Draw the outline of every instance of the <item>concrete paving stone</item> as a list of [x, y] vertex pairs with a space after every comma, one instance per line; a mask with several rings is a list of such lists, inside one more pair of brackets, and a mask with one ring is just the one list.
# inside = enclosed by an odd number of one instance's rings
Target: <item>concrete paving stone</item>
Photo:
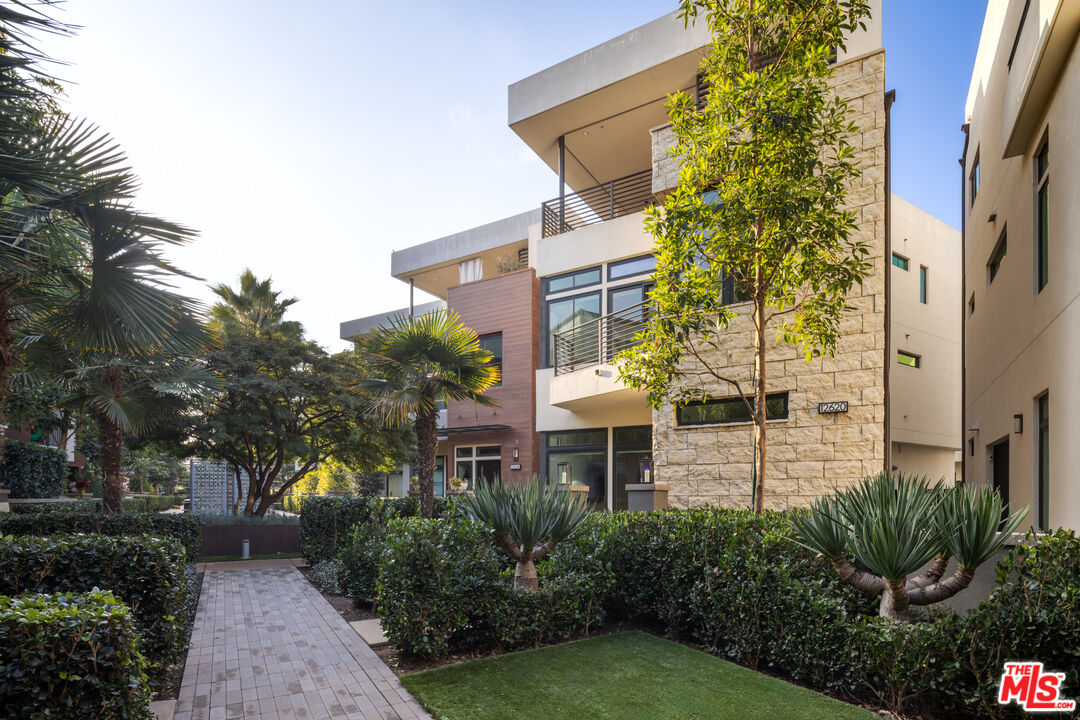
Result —
[[430, 720], [430, 716], [422, 709], [354, 628], [350, 627], [290, 563], [262, 566], [249, 562], [206, 566], [201, 596], [186, 667], [172, 720], [231, 720], [235, 717], [280, 720], [287, 718], [401, 718]]

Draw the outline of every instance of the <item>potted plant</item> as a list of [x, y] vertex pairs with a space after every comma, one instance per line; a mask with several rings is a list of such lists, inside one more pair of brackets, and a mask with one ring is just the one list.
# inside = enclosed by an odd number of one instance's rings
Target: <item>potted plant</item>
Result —
[[411, 497], [415, 497], [419, 496], [419, 477], [414, 475], [410, 478], [409, 485], [408, 495]]
[[90, 481], [81, 478], [75, 481], [75, 487], [80, 497], [84, 497], [90, 486]]
[[451, 477], [448, 481], [451, 493], [460, 494], [463, 492], [466, 482], [463, 478], [457, 477]]

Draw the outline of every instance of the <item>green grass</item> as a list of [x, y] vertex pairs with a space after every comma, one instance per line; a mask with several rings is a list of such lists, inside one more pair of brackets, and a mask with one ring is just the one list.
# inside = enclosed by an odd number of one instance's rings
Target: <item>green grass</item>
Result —
[[876, 714], [652, 635], [634, 631], [608, 635], [454, 665], [405, 676], [401, 682], [439, 720], [487, 720], [533, 718], [548, 720], [593, 718], [607, 720], [637, 720], [643, 718], [731, 720], [871, 720]]

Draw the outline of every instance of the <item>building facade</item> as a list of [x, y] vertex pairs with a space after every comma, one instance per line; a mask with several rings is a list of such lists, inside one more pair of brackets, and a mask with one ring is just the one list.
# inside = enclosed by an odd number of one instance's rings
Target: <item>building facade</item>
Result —
[[1076, 47], [1080, 24], [1080, 4], [1071, 0], [989, 0], [966, 106], [966, 145], [962, 156], [964, 212], [964, 397], [965, 481], [996, 486], [1014, 507], [1031, 505], [1030, 523], [1041, 530], [1061, 526], [1080, 528], [1080, 487], [1073, 471], [1080, 459], [1080, 446], [1072, 440], [1080, 434], [1080, 377], [1075, 360], [1080, 347], [1080, 203], [1080, 61]]
[[[644, 393], [623, 386], [613, 359], [643, 326], [655, 262], [653, 237], [643, 229], [643, 211], [676, 186], [677, 175], [664, 101], [675, 90], [699, 92], [698, 67], [710, 41], [704, 23], [688, 28], [673, 13], [515, 83], [509, 87], [509, 127], [558, 175], [557, 194], [534, 211], [393, 253], [392, 275], [447, 302], [482, 338], [500, 334], [504, 384], [491, 393], [501, 404], [497, 411], [450, 406], [447, 421], [447, 461], [463, 458], [477, 474], [480, 448], [498, 459], [502, 477], [540, 476], [589, 486], [589, 499], [614, 511], [628, 507], [627, 486], [647, 480], [667, 483], [672, 506], [750, 505], [753, 425], [736, 417], [717, 418], [704, 409], [650, 408]], [[831, 82], [853, 107], [862, 176], [848, 192], [862, 238], [872, 247], [872, 274], [852, 294], [836, 357], [807, 362], [782, 345], [771, 350], [768, 389], [779, 409], [770, 423], [767, 507], [801, 506], [822, 493], [890, 467], [953, 480], [959, 441], [959, 324], [939, 319], [958, 306], [959, 233], [900, 200], [891, 200], [888, 188], [888, 104], [878, 2], [874, 17], [838, 57]], [[748, 379], [753, 357], [748, 318], [740, 317], [726, 337], [723, 362], [734, 376]], [[739, 402], [729, 387], [708, 387], [710, 403]], [[845, 412], [822, 413], [818, 405], [843, 401]], [[903, 236], [894, 261], [889, 236]], [[343, 338], [364, 321], [343, 324]], [[892, 378], [899, 393], [890, 404]], [[512, 345], [521, 356], [510, 362]], [[517, 462], [505, 462], [515, 448]]]

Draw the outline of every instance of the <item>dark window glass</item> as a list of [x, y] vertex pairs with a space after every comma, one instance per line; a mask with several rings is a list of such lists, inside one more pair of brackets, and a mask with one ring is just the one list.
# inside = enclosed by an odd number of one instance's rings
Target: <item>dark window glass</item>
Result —
[[444, 400], [436, 401], [436, 409], [440, 411], [447, 409], [447, 402]]
[[651, 426], [613, 428], [614, 510], [624, 510], [628, 509], [627, 484], [655, 481], [651, 459]]
[[616, 446], [628, 446], [651, 447], [651, 426], [634, 427], [614, 428], [613, 433], [613, 444]]
[[547, 292], [552, 293], [565, 291], [583, 287], [599, 283], [601, 280], [601, 267], [594, 267], [587, 269], [573, 272], [548, 278], [547, 283]]
[[1036, 165], [1036, 205], [1037, 279], [1037, 291], [1041, 291], [1046, 285], [1048, 281], [1049, 255], [1049, 189], [1048, 166], [1048, 141], [1044, 141], [1037, 156]]
[[470, 445], [470, 447], [457, 447], [455, 453], [457, 458], [471, 458], [473, 455], [473, 449]]
[[928, 295], [928, 268], [925, 266], [920, 266], [920, 276], [919, 297], [920, 303], [926, 304]]
[[580, 430], [555, 432], [547, 433], [547, 446], [551, 448], [558, 447], [587, 446], [598, 445], [606, 447], [607, 438], [606, 429], [598, 429], [594, 430]]
[[500, 375], [499, 381], [496, 385], [502, 385], [502, 337], [500, 332], [495, 334], [487, 335], [479, 338], [479, 343], [481, 348], [491, 353], [493, 356], [489, 364], [498, 368]]
[[[681, 426], [689, 425], [720, 424], [752, 421], [751, 408], [755, 402], [751, 396], [745, 399], [738, 397], [714, 399], [700, 401], [692, 401], [676, 409], [677, 424]], [[788, 394], [785, 392], [766, 395], [766, 420], [784, 419], [788, 418]]]
[[894, 253], [892, 256], [892, 264], [897, 267], [903, 270], [907, 271], [909, 268], [909, 260], [902, 256], [898, 255]]
[[969, 309], [969, 315], [973, 315], [975, 308], [975, 296], [973, 292], [969, 299], [968, 305]]
[[498, 457], [501, 453], [501, 446], [497, 445], [493, 446], [480, 446], [476, 448], [476, 457]]
[[917, 355], [903, 351], [897, 351], [897, 362], [900, 364], [915, 368], [921, 367], [921, 357]]
[[1038, 401], [1038, 514], [1039, 530], [1050, 530], [1049, 515], [1050, 506], [1049, 469], [1050, 454], [1049, 417], [1049, 405], [1048, 394], [1044, 394]]
[[979, 190], [980, 182], [980, 162], [979, 153], [977, 150], [969, 178], [969, 203], [973, 205]]
[[1000, 270], [1002, 263], [1006, 256], [1007, 252], [1007, 236], [1004, 231], [997, 245], [992, 253], [988, 262], [988, 272], [989, 282], [992, 282]]
[[654, 272], [656, 265], [656, 260], [655, 256], [650, 254], [645, 256], [611, 263], [608, 265], [609, 280], [615, 280], [627, 277]]

